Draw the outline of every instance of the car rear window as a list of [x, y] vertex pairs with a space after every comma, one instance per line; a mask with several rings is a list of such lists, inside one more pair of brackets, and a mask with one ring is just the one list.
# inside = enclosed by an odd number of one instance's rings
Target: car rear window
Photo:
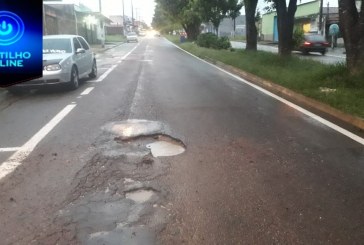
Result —
[[324, 42], [326, 41], [324, 37], [319, 35], [309, 35], [305, 37], [307, 38], [306, 39], [310, 41], [320, 42]]
[[43, 39], [43, 52], [44, 54], [59, 53], [72, 53], [71, 41], [72, 40], [63, 38], [61, 39], [51, 38], [53, 39]]
[[137, 34], [135, 32], [131, 32], [127, 35], [131, 36], [135, 36]]

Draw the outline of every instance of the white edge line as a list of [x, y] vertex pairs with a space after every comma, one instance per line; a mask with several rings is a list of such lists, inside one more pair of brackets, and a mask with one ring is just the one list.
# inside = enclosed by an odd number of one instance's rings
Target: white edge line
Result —
[[81, 96], [86, 95], [87, 95], [95, 88], [93, 87], [89, 87], [87, 88], [80, 94]]
[[295, 104], [264, 89], [242, 78], [223, 69], [202, 59], [183, 49], [168, 40], [170, 43], [179, 49], [186, 53], [207, 64], [227, 74], [248, 85], [260, 91], [293, 108], [321, 123], [334, 130], [342, 134], [363, 145], [364, 145], [364, 138], [361, 137], [325, 119]]
[[138, 43], [133, 49], [121, 58], [121, 60], [125, 60], [138, 46], [139, 48], [140, 43]]
[[77, 105], [73, 104], [72, 105], [68, 105], [63, 109], [53, 118], [44, 126], [30, 139], [17, 151], [4, 162], [0, 166], [0, 180], [15, 170], [19, 166], [21, 165], [23, 160], [25, 160], [34, 149], [40, 141], [46, 137], [48, 133], [62, 121]]
[[[98, 78], [95, 82], [101, 82], [114, 70], [117, 66], [118, 65], [114, 65], [108, 69], [105, 73]], [[121, 58], [121, 60], [125, 60], [140, 44], [138, 43], [133, 49]], [[120, 63], [119, 61], [118, 63]]]
[[102, 73], [104, 74], [100, 76], [95, 82], [101, 82], [114, 70], [117, 66], [118, 65], [114, 65], [108, 69], [105, 73]]
[[19, 150], [20, 149], [22, 148], [20, 147], [10, 147], [6, 148], [0, 148], [0, 152], [14, 152]]

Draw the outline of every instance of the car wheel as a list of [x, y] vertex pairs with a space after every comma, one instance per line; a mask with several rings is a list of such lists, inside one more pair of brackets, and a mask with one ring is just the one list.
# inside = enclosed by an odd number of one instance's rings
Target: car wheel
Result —
[[69, 83], [69, 88], [70, 90], [74, 90], [78, 88], [79, 86], [79, 78], [77, 68], [74, 66], [71, 71], [71, 79]]
[[322, 56], [323, 55], [327, 54], [326, 53], [325, 49], [324, 51], [321, 51]]
[[90, 78], [96, 78], [97, 76], [97, 66], [95, 58], [93, 61], [92, 70], [90, 74], [89, 75]]

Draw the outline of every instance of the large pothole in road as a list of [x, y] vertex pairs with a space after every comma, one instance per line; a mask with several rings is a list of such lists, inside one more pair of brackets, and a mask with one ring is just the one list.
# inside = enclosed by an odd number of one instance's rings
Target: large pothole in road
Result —
[[[172, 137], [165, 133], [166, 131], [166, 126], [160, 122], [143, 120], [128, 120], [124, 121], [109, 123], [103, 129], [113, 134], [116, 142], [121, 143], [130, 143], [125, 147], [131, 148], [136, 145], [139, 147], [139, 152], [148, 149], [153, 156], [154, 157], [162, 157], [175, 156], [181, 154], [185, 152], [186, 148], [185, 144], [180, 140], [176, 138]], [[137, 152], [136, 148], [134, 147], [134, 153]]]
[[113, 134], [118, 138], [123, 141], [137, 138], [138, 137], [148, 136], [153, 135], [160, 134], [165, 131], [165, 127], [162, 123], [154, 121], [142, 120], [132, 119], [130, 120], [115, 122], [110, 123], [104, 126], [104, 130], [108, 131]]
[[[165, 124], [156, 121], [138, 120], [128, 120], [109, 123], [102, 128], [103, 132], [94, 144], [94, 153], [77, 173], [72, 182], [73, 189], [68, 195], [63, 207], [55, 218], [52, 226], [34, 239], [41, 242], [53, 239], [60, 244], [71, 244], [76, 241], [86, 244], [155, 244], [155, 234], [163, 229], [171, 214], [168, 210], [164, 209], [162, 204], [166, 201], [167, 193], [158, 182], [157, 178], [166, 172], [170, 158], [163, 159], [158, 157], [166, 157], [175, 156], [184, 152], [186, 148], [183, 142], [176, 137], [171, 137], [172, 133]], [[65, 232], [69, 232], [69, 237], [64, 236]]]
[[163, 140], [157, 141], [147, 145], [146, 147], [151, 150], [151, 154], [155, 157], [171, 156], [175, 156], [181, 154], [185, 151], [185, 147], [179, 142], [175, 140], [168, 139], [168, 138], [164, 136], [165, 137], [158, 137], [161, 138], [165, 138], [165, 140]]
[[126, 199], [128, 199], [132, 200], [137, 203], [144, 203], [151, 199], [153, 196], [155, 192], [153, 190], [149, 190], [141, 189], [140, 190], [136, 190], [127, 192], [125, 195]]

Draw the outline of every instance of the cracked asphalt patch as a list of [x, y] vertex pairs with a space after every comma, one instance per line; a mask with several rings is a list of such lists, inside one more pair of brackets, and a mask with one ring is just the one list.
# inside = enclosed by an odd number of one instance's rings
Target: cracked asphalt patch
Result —
[[[166, 126], [160, 123], [141, 120], [131, 120], [127, 121], [108, 124], [103, 127], [103, 133], [96, 143], [95, 151], [84, 166], [75, 176], [72, 184], [73, 190], [67, 197], [62, 208], [56, 215], [50, 227], [34, 239], [34, 243], [75, 244], [156, 244], [155, 238], [158, 233], [164, 229], [171, 215], [168, 209], [163, 208], [168, 194], [158, 183], [158, 176], [164, 175], [169, 167], [168, 161], [162, 160], [153, 156], [147, 145], [165, 140], [183, 145], [180, 141], [166, 134]], [[134, 122], [137, 130], [131, 128]], [[126, 129], [128, 136], [123, 135]]]

